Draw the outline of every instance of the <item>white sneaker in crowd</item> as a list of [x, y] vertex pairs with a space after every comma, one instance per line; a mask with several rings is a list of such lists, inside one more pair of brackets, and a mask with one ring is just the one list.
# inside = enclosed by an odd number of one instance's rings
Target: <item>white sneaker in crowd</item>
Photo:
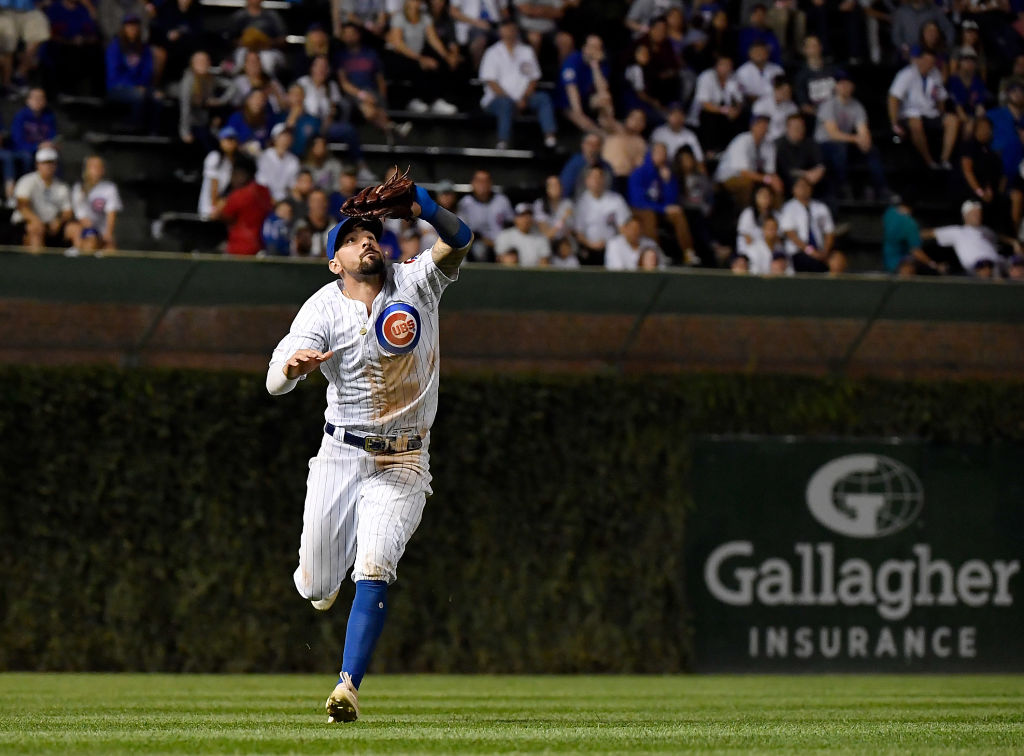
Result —
[[407, 109], [412, 112], [419, 113], [424, 113], [428, 111], [428, 105], [422, 100], [418, 98], [414, 98], [408, 102]]
[[407, 136], [411, 132], [413, 125], [411, 121], [405, 121], [394, 126], [394, 132], [403, 138]]
[[455, 115], [458, 111], [458, 107], [453, 104], [448, 102], [441, 98], [437, 98], [431, 106], [431, 111], [436, 114], [445, 115]]

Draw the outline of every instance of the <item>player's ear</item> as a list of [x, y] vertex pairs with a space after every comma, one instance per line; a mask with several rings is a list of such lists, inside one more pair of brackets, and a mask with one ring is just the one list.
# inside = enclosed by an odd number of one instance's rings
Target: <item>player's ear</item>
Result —
[[328, 263], [329, 270], [336, 275], [341, 275], [342, 271], [342, 267], [340, 263], [336, 258], [337, 257], [332, 257]]

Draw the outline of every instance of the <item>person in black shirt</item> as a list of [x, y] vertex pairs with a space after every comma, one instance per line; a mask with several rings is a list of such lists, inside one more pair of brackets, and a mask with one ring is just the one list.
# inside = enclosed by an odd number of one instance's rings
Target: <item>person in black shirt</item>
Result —
[[[984, 224], [1000, 232], [1012, 233], [1006, 191], [1007, 179], [1004, 172], [1001, 157], [991, 148], [993, 133], [991, 122], [987, 116], [978, 116], [975, 121], [974, 138], [963, 145], [960, 162], [960, 170], [967, 192], [982, 203]], [[1011, 187], [1011, 191], [1021, 191], [1021, 186]]]
[[798, 177], [805, 177], [816, 189], [826, 173], [820, 148], [816, 142], [807, 136], [804, 118], [799, 112], [794, 112], [786, 120], [786, 133], [775, 141], [776, 157], [776, 172], [782, 181], [786, 194], [791, 194], [793, 184]]

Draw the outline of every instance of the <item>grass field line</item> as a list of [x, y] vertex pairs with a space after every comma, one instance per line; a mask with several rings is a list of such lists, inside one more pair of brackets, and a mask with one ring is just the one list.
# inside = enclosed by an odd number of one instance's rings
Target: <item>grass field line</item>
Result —
[[347, 725], [327, 725], [322, 705], [333, 684], [330, 675], [205, 675], [0, 673], [0, 753], [99, 754], [541, 753], [820, 752], [873, 753], [1024, 753], [1024, 676], [480, 676], [368, 675], [361, 691], [362, 719]]

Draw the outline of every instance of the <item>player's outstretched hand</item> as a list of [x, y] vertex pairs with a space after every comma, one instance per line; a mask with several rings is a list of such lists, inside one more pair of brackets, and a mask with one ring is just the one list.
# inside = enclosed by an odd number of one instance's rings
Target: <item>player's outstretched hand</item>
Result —
[[329, 359], [333, 356], [333, 350], [325, 352], [309, 349], [300, 349], [285, 362], [283, 369], [285, 376], [289, 379], [295, 379], [310, 373], [314, 370], [322, 363]]

